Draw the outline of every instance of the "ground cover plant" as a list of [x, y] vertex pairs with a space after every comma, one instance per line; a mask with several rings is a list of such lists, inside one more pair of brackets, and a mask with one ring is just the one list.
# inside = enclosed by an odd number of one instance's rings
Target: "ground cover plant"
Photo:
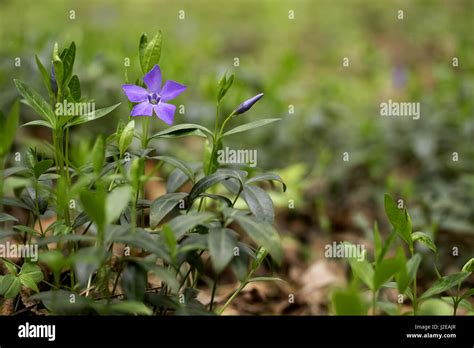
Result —
[[[69, 3], [50, 0], [32, 3], [21, 0], [4, 2], [1, 7], [0, 86], [0, 315], [95, 314], [354, 315], [473, 315], [474, 197], [474, 117], [474, 70], [472, 24], [473, 3], [469, 0], [414, 1], [251, 0], [231, 1], [220, 7], [214, 0], [185, 1], [139, 0], [136, 5], [126, 1], [98, 0]], [[406, 114], [392, 113], [392, 105], [413, 107]]]
[[[51, 159], [31, 148], [26, 152], [21, 163], [2, 172], [4, 178], [14, 175], [22, 180], [15, 188], [16, 197], [2, 197], [2, 205], [21, 207], [28, 212], [27, 224], [14, 224], [11, 232], [4, 232], [2, 237], [13, 236], [22, 239], [25, 244], [40, 248], [35, 261], [30, 257], [21, 265], [4, 258], [8, 273], [0, 278], [0, 292], [6, 299], [15, 299], [15, 311], [19, 309], [22, 289], [31, 291], [28, 301], [38, 301], [52, 314], [116, 313], [135, 314], [165, 314], [171, 312], [183, 314], [198, 314], [221, 313], [248, 283], [273, 279], [253, 276], [264, 261], [281, 263], [282, 251], [278, 233], [272, 225], [274, 218], [273, 204], [268, 194], [258, 185], [263, 182], [279, 182], [285, 190], [285, 184], [277, 174], [221, 165], [217, 158], [226, 138], [279, 120], [261, 119], [236, 127], [231, 126], [233, 117], [243, 117], [264, 94], [258, 95], [243, 102], [224, 118], [219, 110], [232, 86], [234, 75], [223, 76], [216, 88], [215, 127], [212, 131], [199, 124], [186, 123], [169, 127], [155, 134], [149, 134], [149, 124], [160, 119], [168, 125], [172, 124], [176, 107], [168, 102], [185, 91], [186, 87], [172, 80], [162, 82], [162, 73], [158, 64], [161, 57], [162, 35], [160, 31], [149, 40], [144, 33], [139, 42], [139, 59], [144, 77], [122, 87], [129, 101], [131, 112], [126, 122], [119, 123], [115, 133], [107, 137], [98, 137], [81, 165], [71, 162], [69, 155], [69, 129], [105, 116], [120, 104], [77, 115], [74, 110], [89, 100], [82, 95], [79, 78], [73, 72], [76, 46], [74, 42], [62, 50], [55, 44], [52, 56], [52, 67], [45, 67], [37, 56], [36, 61], [49, 97], [50, 103], [25, 82], [15, 79], [15, 84], [26, 105], [34, 109], [41, 118], [21, 126], [44, 126], [52, 132]], [[188, 163], [175, 157], [156, 153], [156, 148], [150, 145], [151, 140], [167, 141], [184, 136], [204, 137], [205, 155], [201, 162]], [[214, 295], [219, 282], [219, 274], [227, 268], [232, 269], [241, 284], [221, 307], [214, 307]], [[166, 182], [167, 193], [150, 200], [146, 199], [144, 189], [148, 181], [161, 179], [157, 173], [162, 166], [174, 167]], [[2, 154], [7, 153], [18, 123], [19, 107], [16, 102], [6, 122]], [[207, 282], [212, 288], [212, 296], [207, 307], [196, 299], [200, 282]], [[50, 211], [56, 215], [55, 221], [43, 227], [42, 216]], [[150, 288], [148, 274], [153, 274], [161, 280], [159, 287]], [[16, 217], [2, 212], [2, 222], [19, 222]], [[246, 204], [247, 210], [233, 208], [240, 196]], [[135, 137], [141, 145], [136, 152], [128, 149]], [[114, 246], [124, 245], [123, 255], [114, 255]], [[144, 172], [147, 161], [155, 163], [151, 172]], [[217, 184], [226, 187], [226, 192], [216, 189]], [[189, 182], [190, 190], [179, 190]], [[62, 112], [67, 108], [73, 110], [70, 114]], [[212, 268], [205, 268], [210, 261]], [[34, 228], [38, 222], [39, 231]]]

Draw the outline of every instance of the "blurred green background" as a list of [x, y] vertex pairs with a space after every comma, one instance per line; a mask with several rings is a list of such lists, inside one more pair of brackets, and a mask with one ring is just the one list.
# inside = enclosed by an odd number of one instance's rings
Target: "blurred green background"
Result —
[[[175, 123], [200, 123], [212, 128], [217, 80], [226, 72], [236, 74], [236, 82], [225, 102], [224, 111], [230, 111], [242, 101], [260, 92], [266, 95], [250, 112], [236, 119], [233, 125], [263, 117], [283, 117], [281, 122], [229, 139], [229, 147], [258, 149], [258, 166], [268, 170], [274, 169], [283, 175], [289, 187], [287, 194], [274, 193], [281, 229], [304, 244], [312, 235], [349, 232], [368, 237], [374, 218], [387, 230], [383, 212], [383, 193], [388, 192], [404, 200], [410, 210], [416, 228], [432, 235], [445, 246], [446, 264], [460, 265], [473, 253], [474, 223], [474, 2], [469, 0], [417, 1], [282, 0], [184, 1], [50, 1], [0, 0], [0, 105], [5, 111], [17, 95], [12, 79], [19, 78], [41, 90], [42, 84], [34, 62], [34, 54], [38, 54], [44, 63], [49, 61], [54, 41], [63, 47], [74, 40], [77, 46], [76, 71], [81, 80], [83, 95], [94, 99], [97, 108], [120, 102], [124, 103], [112, 115], [74, 131], [72, 151], [86, 153], [97, 133], [109, 134], [115, 130], [116, 120], [128, 117], [127, 103], [120, 87], [124, 82], [126, 58], [130, 58], [131, 67], [127, 69], [131, 82], [140, 76], [137, 48], [140, 34], [146, 31], [151, 37], [158, 29], [163, 31], [164, 45], [160, 64], [165, 78], [187, 84], [188, 90], [175, 101], [185, 106], [185, 113], [176, 115]], [[383, 118], [379, 113], [379, 104], [388, 99], [421, 103], [421, 119], [406, 117]], [[201, 141], [171, 140], [154, 143], [159, 152], [170, 152], [189, 160], [198, 160], [202, 150]], [[26, 128], [19, 131], [15, 147], [38, 146], [50, 135], [42, 129]], [[22, 107], [22, 122], [37, 118], [30, 109]], [[462, 250], [464, 256], [458, 259], [448, 256], [454, 244]], [[157, 119], [153, 124], [155, 130], [163, 129], [165, 125]], [[295, 200], [295, 209], [288, 209], [288, 200]], [[452, 57], [458, 57], [459, 66], [453, 68]], [[15, 57], [21, 57], [21, 67], [15, 67]], [[349, 58], [349, 67], [343, 67], [344, 57]], [[452, 161], [453, 152], [458, 153], [459, 161]], [[349, 161], [343, 161], [344, 151], [349, 153]], [[403, 10], [403, 20], [398, 19], [399, 10]], [[234, 58], [239, 58], [239, 67], [234, 66]]]

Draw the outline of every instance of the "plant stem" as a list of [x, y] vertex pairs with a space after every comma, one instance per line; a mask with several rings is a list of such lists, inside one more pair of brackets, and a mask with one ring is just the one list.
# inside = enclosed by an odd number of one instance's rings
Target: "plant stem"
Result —
[[210, 311], [214, 310], [213, 309], [213, 305], [216, 292], [217, 286], [217, 282], [218, 278], [217, 274], [215, 274], [212, 291], [210, 303], [209, 308]]

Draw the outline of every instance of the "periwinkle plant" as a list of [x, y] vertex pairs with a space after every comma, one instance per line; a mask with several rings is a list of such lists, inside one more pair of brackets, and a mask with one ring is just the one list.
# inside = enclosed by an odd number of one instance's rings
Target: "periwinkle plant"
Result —
[[[280, 264], [283, 256], [279, 235], [272, 225], [274, 215], [272, 202], [267, 192], [259, 186], [263, 182], [280, 182], [285, 190], [285, 185], [277, 174], [249, 172], [246, 167], [226, 167], [217, 161], [217, 153], [226, 137], [277, 121], [273, 119], [258, 120], [230, 129], [226, 128], [233, 117], [248, 111], [264, 94], [259, 95], [241, 104], [221, 122], [219, 112], [225, 96], [231, 88], [234, 76], [222, 78], [217, 87], [215, 126], [213, 131], [201, 125], [188, 123], [178, 124], [150, 135], [150, 122], [160, 119], [169, 126], [174, 122], [175, 105], [169, 102], [187, 89], [182, 84], [169, 80], [162, 84], [160, 64], [162, 36], [160, 31], [149, 42], [145, 33], [140, 37], [139, 58], [143, 78], [139, 78], [132, 84], [127, 80], [122, 87], [129, 101], [130, 115], [126, 123], [120, 121], [115, 133], [107, 137], [98, 136], [94, 144], [81, 150], [84, 156], [78, 156], [79, 150], [70, 146], [69, 131], [71, 127], [96, 120], [114, 110], [119, 104], [86, 114], [62, 116], [55, 112], [55, 104], [88, 102], [82, 95], [78, 76], [73, 74], [76, 47], [74, 43], [61, 51], [55, 44], [51, 61], [51, 69], [44, 66], [37, 57], [36, 61], [49, 96], [49, 102], [26, 83], [14, 80], [24, 103], [34, 109], [42, 118], [23, 125], [51, 128], [53, 143], [44, 155], [33, 149], [26, 152], [22, 164], [7, 169], [2, 173], [5, 178], [21, 178], [14, 191], [2, 197], [1, 203], [6, 206], [14, 206], [27, 212], [27, 221], [3, 213], [1, 217], [7, 228], [1, 232], [0, 238], [12, 237], [27, 244], [39, 246], [39, 262], [28, 258], [22, 264], [3, 259], [9, 273], [0, 278], [0, 294], [7, 298], [15, 298], [18, 307], [23, 299], [19, 294], [22, 287], [33, 293], [29, 298], [52, 314], [203, 314], [222, 313], [248, 283], [262, 279], [253, 275], [266, 258]], [[152, 140], [164, 141], [183, 136], [196, 136], [205, 139], [203, 161], [189, 163], [169, 155], [156, 153]], [[234, 273], [240, 284], [222, 305], [214, 303], [220, 274], [226, 270]], [[149, 200], [145, 195], [145, 185], [149, 180], [166, 179], [166, 194]], [[213, 295], [209, 303], [200, 303], [196, 293], [207, 283]], [[17, 126], [18, 106], [6, 120], [10, 131]], [[13, 137], [8, 137], [1, 143], [2, 157], [6, 156]], [[167, 177], [159, 178], [165, 165], [173, 169]], [[235, 204], [240, 200], [248, 206], [247, 210], [236, 209]], [[44, 216], [53, 217], [53, 222], [45, 225]], [[154, 164], [152, 171], [144, 171], [148, 164]], [[140, 140], [138, 149], [133, 143], [134, 137]], [[160, 280], [152, 283], [151, 273]], [[205, 267], [209, 261], [212, 267]]]
[[[366, 252], [363, 259], [350, 258], [349, 262], [353, 277], [353, 281], [349, 289], [337, 289], [333, 292], [332, 299], [333, 310], [336, 314], [345, 315], [365, 315], [370, 307], [371, 314], [381, 313], [393, 315], [407, 314], [418, 315], [421, 306], [429, 300], [442, 301], [452, 307], [452, 313], [456, 316], [459, 305], [465, 305], [468, 310], [473, 311], [468, 299], [474, 295], [474, 288], [461, 293], [461, 284], [474, 272], [474, 258], [470, 258], [458, 272], [445, 276], [441, 276], [435, 261], [434, 270], [438, 278], [422, 295], [418, 294], [417, 274], [424, 255], [415, 249], [417, 245], [423, 246], [438, 259], [438, 248], [430, 235], [420, 231], [413, 231], [412, 222], [407, 208], [399, 209], [397, 202], [387, 193], [384, 198], [385, 213], [393, 229], [385, 241], [383, 241], [376, 222], [374, 226], [374, 254], [371, 262]], [[396, 289], [398, 295], [396, 303], [385, 300], [379, 300], [380, 293], [387, 289]], [[369, 304], [364, 298], [365, 290], [358, 287], [359, 280], [369, 290], [371, 299]], [[411, 311], [402, 311], [402, 304], [411, 304]], [[436, 300], [436, 296], [446, 292], [450, 295]], [[396, 246], [397, 238], [401, 243]]]

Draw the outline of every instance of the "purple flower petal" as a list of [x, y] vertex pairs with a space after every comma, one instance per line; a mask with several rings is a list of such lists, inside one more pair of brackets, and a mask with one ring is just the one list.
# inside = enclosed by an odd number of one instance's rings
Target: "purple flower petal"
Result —
[[132, 102], [141, 102], [146, 101], [148, 96], [148, 92], [144, 88], [134, 85], [130, 84], [126, 84], [121, 86], [128, 99]]
[[152, 116], [153, 114], [153, 105], [146, 101], [147, 102], [142, 102], [134, 106], [131, 112], [131, 116]]
[[159, 118], [169, 125], [173, 124], [174, 115], [176, 107], [175, 105], [164, 103], [162, 102], [157, 105], [154, 105], [154, 108], [155, 112]]
[[161, 85], [162, 81], [162, 76], [161, 71], [158, 65], [156, 64], [143, 78], [144, 81], [148, 88], [150, 92], [159, 92], [160, 90]]
[[168, 80], [164, 85], [160, 93], [161, 96], [163, 101], [167, 101], [175, 98], [180, 94], [185, 91], [187, 87], [176, 82], [171, 80]]

